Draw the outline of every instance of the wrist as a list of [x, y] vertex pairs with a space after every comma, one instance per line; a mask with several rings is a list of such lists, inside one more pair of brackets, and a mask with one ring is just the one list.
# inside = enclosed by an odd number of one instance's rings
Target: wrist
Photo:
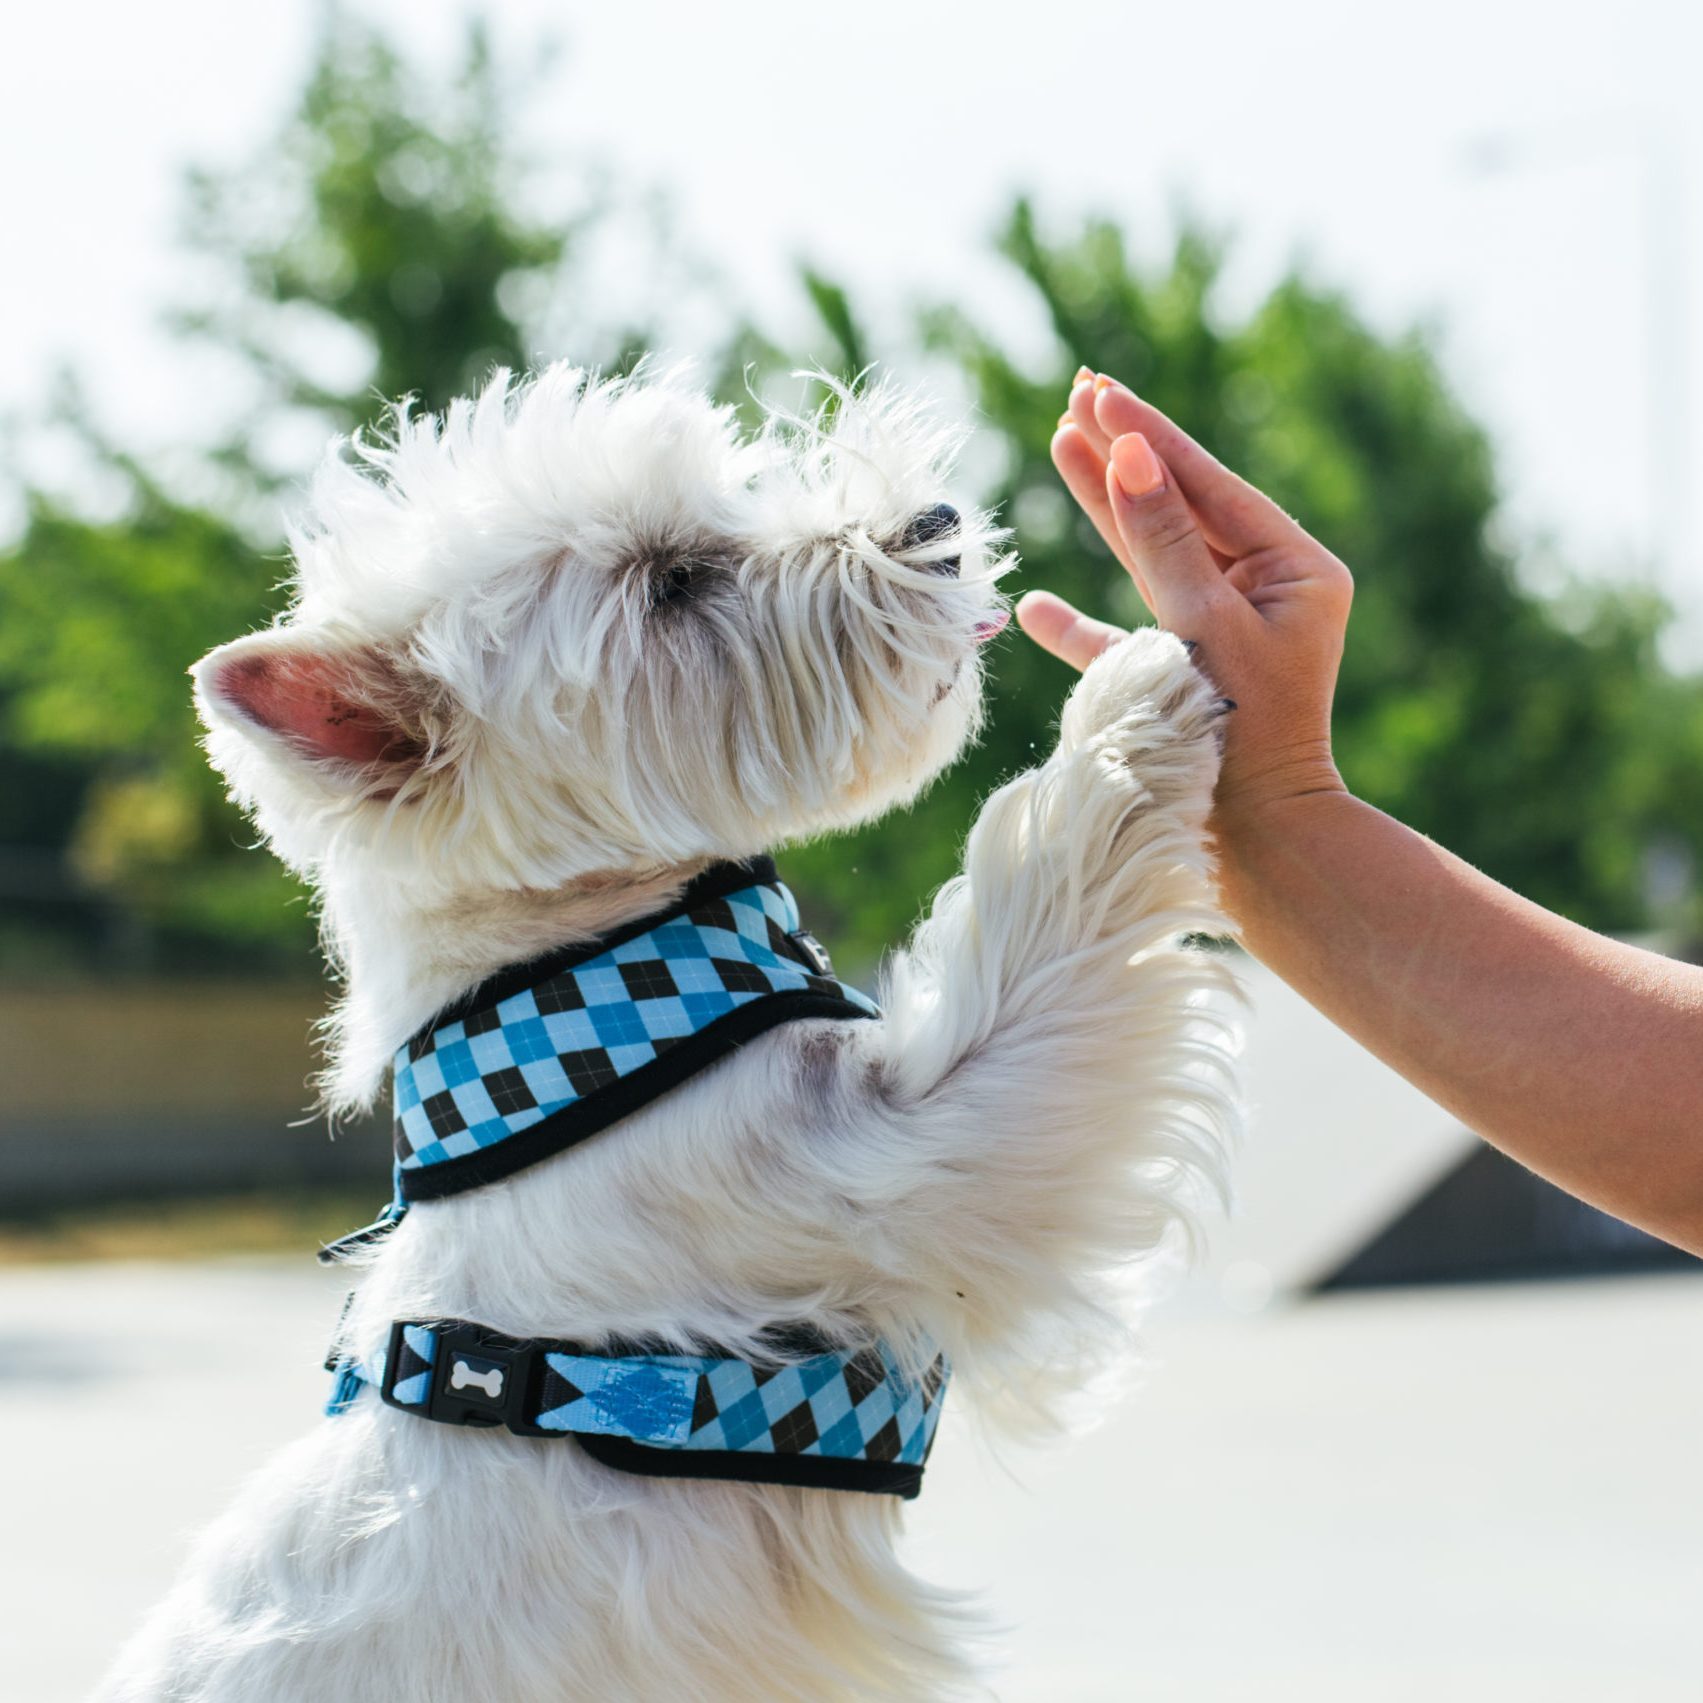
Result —
[[1272, 906], [1282, 906], [1282, 895], [1318, 869], [1318, 854], [1352, 826], [1344, 817], [1362, 807], [1332, 764], [1286, 772], [1280, 785], [1251, 785], [1214, 798], [1207, 829], [1211, 835], [1218, 878], [1219, 905], [1247, 949], [1259, 956], [1259, 939]]
[[1232, 736], [1214, 795], [1213, 822], [1215, 831], [1234, 838], [1247, 834], [1257, 835], [1273, 813], [1281, 813], [1293, 802], [1323, 795], [1347, 796], [1348, 789], [1336, 766], [1328, 735], [1315, 740], [1302, 740], [1256, 753], [1238, 749]]
[[1260, 885], [1293, 855], [1306, 855], [1301, 849], [1316, 833], [1329, 832], [1329, 819], [1345, 805], [1356, 802], [1337, 769], [1326, 742], [1309, 751], [1295, 751], [1279, 761], [1265, 762], [1252, 772], [1228, 764], [1216, 791], [1208, 824], [1216, 856], [1221, 901], [1237, 927], [1245, 926], [1256, 903]]

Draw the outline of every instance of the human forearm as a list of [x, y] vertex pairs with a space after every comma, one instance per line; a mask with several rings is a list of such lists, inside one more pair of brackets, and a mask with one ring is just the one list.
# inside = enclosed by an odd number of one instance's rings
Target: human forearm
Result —
[[1518, 897], [1442, 848], [1345, 792], [1318, 792], [1247, 811], [1222, 808], [1218, 827], [1224, 901], [1249, 950], [1331, 1019], [1489, 1141], [1573, 1193], [1696, 1251], [1703, 1252], [1703, 971], [1598, 936]]
[[[1571, 1191], [1701, 1253], [1703, 1248], [1703, 972], [1594, 935], [1513, 895], [1450, 854], [1346, 793], [1331, 756], [1331, 705], [1354, 586], [1347, 566], [1254, 487], [1231, 472], [1164, 415], [1112, 380], [1081, 372], [1052, 450], [1066, 484], [1126, 568], [1160, 624], [1195, 643], [1197, 664], [1241, 709], [1229, 719], [1216, 811], [1226, 903], [1250, 949], [1323, 1012], [1490, 1141]], [[1038, 643], [1081, 668], [1121, 634], [1039, 591], [1019, 604], [1019, 620]]]

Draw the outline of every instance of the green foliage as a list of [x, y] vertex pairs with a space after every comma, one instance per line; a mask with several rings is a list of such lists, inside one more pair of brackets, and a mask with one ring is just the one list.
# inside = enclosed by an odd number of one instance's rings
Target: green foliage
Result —
[[869, 363], [866, 339], [853, 311], [847, 291], [813, 268], [806, 266], [801, 269], [801, 282], [826, 331], [834, 344], [841, 369], [847, 376], [854, 378], [863, 373]]
[[[496, 363], [524, 370], [535, 338], [530, 319], [573, 273], [580, 239], [602, 213], [589, 178], [576, 215], [530, 220], [517, 210], [523, 170], [509, 142], [515, 93], [498, 73], [481, 25], [470, 27], [460, 71], [447, 89], [415, 76], [378, 34], [333, 9], [299, 105], [250, 163], [223, 174], [191, 174], [188, 237], [227, 285], [214, 305], [173, 315], [178, 331], [234, 353], [256, 377], [254, 407], [199, 475], [223, 493], [217, 512], [176, 494], [134, 459], [108, 445], [75, 401], [64, 419], [106, 481], [128, 493], [120, 519], [96, 521], [46, 492], [27, 492], [25, 531], [0, 553], [0, 737], [6, 774], [22, 780], [0, 803], [0, 932], [13, 954], [46, 931], [69, 953], [114, 945], [139, 963], [306, 963], [311, 932], [302, 893], [273, 863], [246, 850], [251, 837], [201, 757], [185, 669], [211, 646], [268, 622], [282, 608], [278, 476], [261, 447], [267, 426], [304, 410], [321, 436], [371, 423], [384, 399], [411, 392], [433, 407], [481, 382]], [[335, 332], [360, 356], [341, 383], [306, 357]], [[643, 338], [636, 330], [615, 341], [615, 351]]]
[[[1340, 295], [1287, 276], [1243, 325], [1223, 325], [1213, 300], [1226, 243], [1186, 218], [1167, 264], [1145, 271], [1131, 262], [1117, 227], [1101, 221], [1062, 241], [1048, 241], [1027, 202], [1017, 204], [999, 246], [1037, 294], [1056, 336], [1055, 360], [1036, 373], [1020, 369], [996, 339], [948, 307], [929, 315], [929, 337], [969, 374], [988, 425], [1006, 439], [1010, 468], [992, 495], [1018, 528], [1023, 584], [1045, 586], [1128, 625], [1146, 618], [1132, 587], [1090, 525], [1061, 496], [1048, 448], [1072, 376], [1080, 364], [1116, 373], [1287, 508], [1356, 570], [1358, 589], [1337, 711], [1338, 755], [1351, 786], [1537, 900], [1601, 928], [1644, 925], [1643, 858], [1656, 838], [1703, 850], [1703, 820], [1688, 806], [1703, 692], [1662, 672], [1654, 645], [1667, 613], [1644, 593], [1598, 589], [1560, 606], [1522, 585], [1513, 559], [1491, 540], [1497, 497], [1490, 444], [1450, 394], [1425, 334], [1381, 342]], [[880, 867], [896, 898], [879, 924], [889, 936], [920, 893], [944, 876], [975, 797], [1043, 750], [1070, 673], [1019, 639], [1006, 639], [997, 656], [991, 728], [980, 751], [901, 827], [870, 830], [851, 857]]]
[[[23, 536], [0, 559], [0, 680], [5, 684], [3, 736], [29, 760], [78, 777], [78, 785], [60, 788], [52, 836], [62, 864], [48, 925], [93, 944], [110, 943], [111, 929], [90, 933], [86, 909], [114, 904], [150, 931], [158, 954], [183, 963], [261, 948], [261, 964], [288, 964], [305, 960], [304, 910], [296, 886], [275, 863], [245, 850], [249, 835], [200, 754], [185, 671], [205, 650], [262, 620], [278, 599], [268, 586], [283, 570], [220, 517], [177, 503], [132, 466], [132, 507], [117, 521], [89, 521], [33, 495]], [[0, 800], [0, 835], [43, 830], [41, 791], [21, 788]], [[125, 955], [147, 960], [146, 935], [134, 927], [121, 931]]]
[[[15, 947], [27, 913], [67, 951], [111, 936], [115, 918], [173, 965], [223, 953], [253, 965], [306, 959], [307, 910], [268, 859], [256, 857], [198, 753], [183, 668], [210, 646], [273, 617], [282, 568], [272, 524], [279, 475], [261, 448], [269, 426], [304, 412], [319, 429], [347, 430], [371, 419], [381, 397], [411, 392], [433, 406], [549, 346], [619, 366], [644, 341], [643, 312], [621, 303], [610, 335], [582, 313], [550, 340], [542, 330], [612, 208], [591, 171], [581, 172], [573, 213], [552, 220], [524, 213], [510, 94], [478, 25], [447, 88], [423, 82], [382, 38], [333, 11], [297, 111], [248, 167], [192, 179], [190, 237], [233, 287], [177, 324], [237, 355], [256, 377], [254, 410], [210, 457], [222, 480], [218, 501], [190, 500], [84, 431], [93, 458], [130, 493], [121, 517], [97, 520], [34, 492], [23, 536], [0, 553], [0, 938]], [[903, 374], [928, 352], [961, 372], [1004, 459], [985, 495], [1017, 529], [1022, 579], [1128, 624], [1144, 618], [1133, 589], [1057, 484], [1047, 447], [1077, 365], [1118, 373], [1294, 513], [1356, 570], [1358, 587], [1336, 729], [1344, 773], [1366, 795], [1544, 903], [1602, 927], [1642, 925], [1649, 849], [1703, 852], [1703, 689], [1662, 671], [1653, 648], [1667, 615], [1646, 596], [1594, 587], [1547, 600], [1529, 589], [1491, 523], [1498, 502], [1491, 446], [1447, 390], [1427, 333], [1381, 339], [1338, 293], [1291, 274], [1241, 324], [1226, 323], [1214, 299], [1229, 239], [1186, 215], [1163, 262], [1137, 265], [1110, 221], [1053, 237], [1021, 201], [998, 238], [999, 255], [1031, 288], [1055, 336], [1049, 359], [1021, 366], [995, 335], [949, 305], [924, 314], [915, 347], [875, 348], [844, 285], [809, 269], [800, 282], [823, 327], [815, 359], [851, 379], [878, 359]], [[868, 967], [951, 870], [980, 797], [1046, 749], [1071, 673], [1013, 633], [997, 644], [989, 730], [981, 746], [904, 817], [790, 854], [787, 865], [853, 971]], [[752, 409], [748, 387], [796, 361], [748, 321], [729, 331], [714, 362], [722, 394]], [[67, 873], [47, 914], [29, 906], [48, 863]], [[353, 358], [326, 362], [328, 332]]]
[[[470, 26], [461, 70], [445, 89], [421, 82], [384, 39], [346, 14], [332, 11], [301, 101], [285, 128], [246, 168], [226, 174], [191, 174], [188, 239], [243, 283], [236, 300], [182, 322], [241, 353], [271, 382], [271, 404], [311, 408], [344, 431], [371, 419], [379, 400], [414, 394], [430, 409], [479, 386], [495, 364], [524, 370], [532, 347], [524, 308], [557, 280], [592, 212], [546, 221], [526, 219], [517, 209], [518, 162], [509, 141], [513, 94], [497, 71], [483, 24]], [[304, 315], [310, 330], [336, 326], [358, 334], [365, 369], [342, 386], [314, 377], [300, 357]]]

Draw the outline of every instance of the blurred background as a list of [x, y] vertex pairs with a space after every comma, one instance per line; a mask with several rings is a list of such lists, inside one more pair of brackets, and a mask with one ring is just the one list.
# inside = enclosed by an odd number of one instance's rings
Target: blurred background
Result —
[[[311, 1248], [368, 1217], [385, 1191], [385, 1130], [326, 1132], [302, 1086], [325, 993], [307, 895], [260, 851], [200, 757], [184, 668], [282, 607], [282, 521], [322, 445], [406, 391], [437, 407], [490, 371], [561, 356], [623, 370], [646, 348], [691, 356], [726, 400], [809, 400], [795, 367], [891, 371], [977, 423], [964, 482], [1016, 526], [1028, 584], [1133, 623], [1135, 594], [1054, 482], [1046, 445], [1078, 364], [1119, 374], [1286, 506], [1358, 575], [1337, 719], [1340, 767], [1358, 792], [1536, 900], [1589, 925], [1695, 958], [1703, 938], [1703, 487], [1697, 223], [1703, 188], [1699, 14], [1676, 5], [1438, 4], [1412, 15], [1338, 4], [953, 8], [870, 0], [841, 15], [780, 4], [455, 7], [159, 0], [148, 9], [72, 3], [13, 21], [3, 66], [0, 426], [0, 1437], [19, 1548], [0, 1561], [0, 1655], [26, 1703], [78, 1696], [239, 1474], [310, 1419], [336, 1288], [312, 1269]], [[993, 1461], [965, 1434], [913, 1519], [917, 1565], [990, 1594], [1009, 1699], [1695, 1698], [1700, 1287], [1694, 1263], [1500, 1160], [1249, 964], [1252, 1120], [1237, 1212], [1156, 1318], [1145, 1389], [1065, 1455]], [[952, 867], [978, 798], [1048, 743], [1067, 672], [1014, 635], [997, 647], [989, 735], [907, 815], [782, 861], [843, 971], [865, 978]], [[64, 1511], [101, 1509], [99, 1546]]]

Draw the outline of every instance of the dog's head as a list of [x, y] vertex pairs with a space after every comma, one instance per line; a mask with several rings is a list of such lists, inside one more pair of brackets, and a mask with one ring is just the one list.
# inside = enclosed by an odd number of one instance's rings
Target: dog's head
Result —
[[950, 506], [941, 490], [951, 441], [888, 389], [838, 397], [832, 414], [807, 423], [774, 417], [752, 438], [676, 372], [603, 382], [558, 365], [520, 385], [501, 372], [477, 399], [455, 402], [441, 420], [398, 410], [384, 441], [334, 449], [314, 480], [308, 515], [292, 534], [296, 599], [276, 627], [216, 649], [193, 670], [211, 758], [286, 862], [313, 875], [350, 860], [379, 866], [424, 901], [488, 889], [552, 889], [592, 872], [652, 871], [703, 857], [735, 857], [871, 817], [912, 796], [962, 749], [981, 713], [979, 644], [1004, 621], [993, 581], [1009, 562], [985, 516]]

